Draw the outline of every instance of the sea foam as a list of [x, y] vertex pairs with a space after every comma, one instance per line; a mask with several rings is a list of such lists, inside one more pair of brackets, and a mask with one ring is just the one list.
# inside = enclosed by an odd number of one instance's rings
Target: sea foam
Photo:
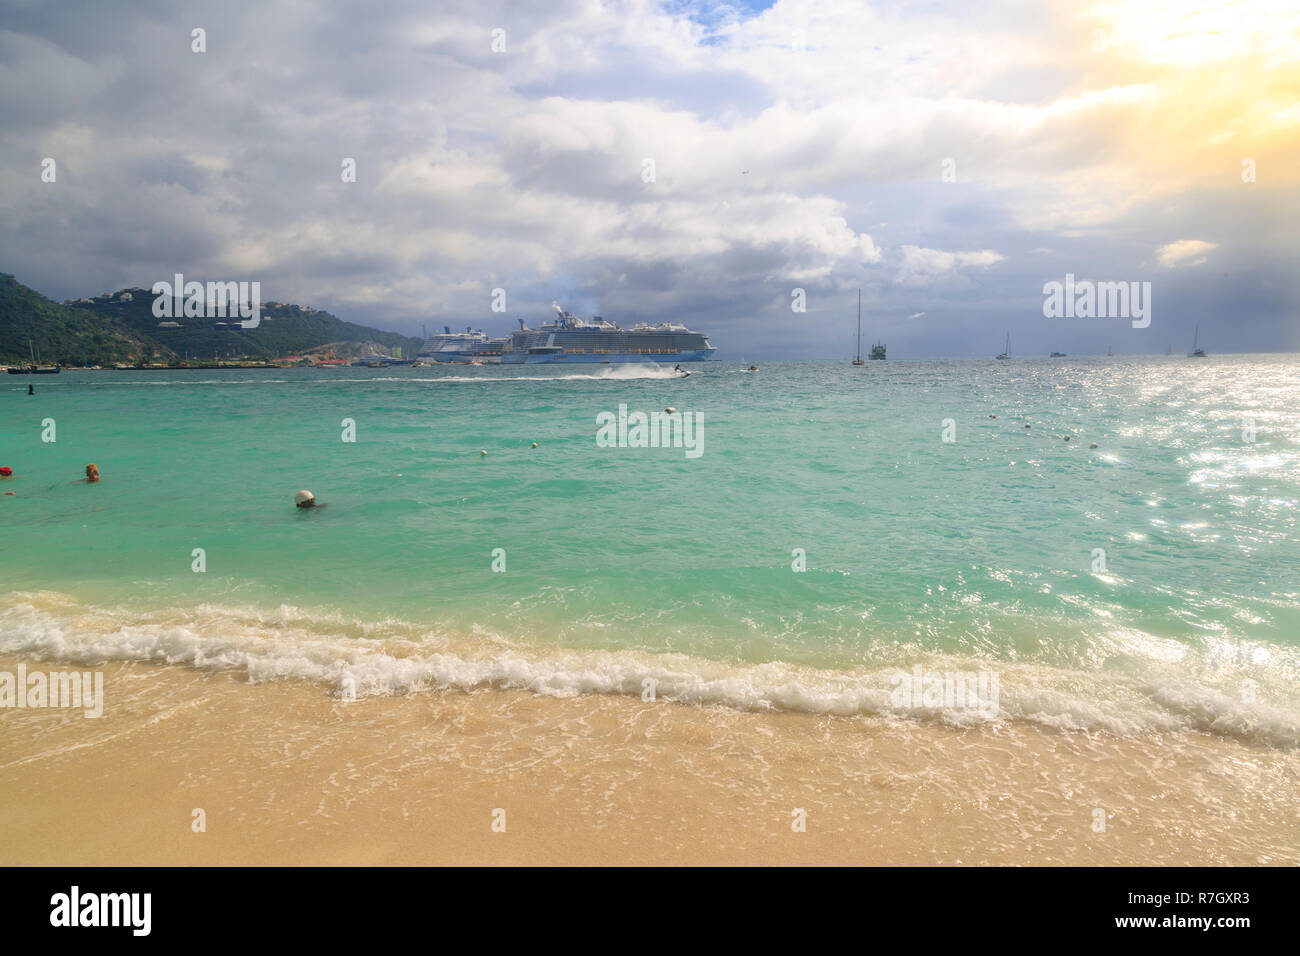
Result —
[[779, 661], [751, 662], [717, 661], [694, 655], [623, 650], [570, 650], [518, 646], [496, 635], [454, 636], [396, 621], [366, 623], [285, 605], [273, 610], [206, 604], [191, 609], [159, 608], [151, 610], [90, 606], [53, 591], [10, 594], [0, 605], [0, 653], [87, 666], [110, 661], [147, 661], [244, 674], [254, 684], [284, 679], [312, 680], [334, 695], [376, 696], [453, 690], [518, 689], [561, 699], [589, 693], [635, 696], [675, 704], [724, 706], [732, 709], [937, 721], [957, 727], [1019, 722], [1058, 732], [1101, 732], [1126, 736], [1151, 732], [1198, 732], [1281, 749], [1300, 747], [1300, 720], [1291, 710], [1261, 702], [1248, 703], [1222, 689], [1184, 678], [1073, 671], [1039, 665], [1001, 664], [950, 655], [932, 655], [918, 661], [928, 673], [949, 674], [998, 667], [1001, 695], [996, 718], [973, 708], [897, 706], [894, 693], [900, 666], [836, 671]]

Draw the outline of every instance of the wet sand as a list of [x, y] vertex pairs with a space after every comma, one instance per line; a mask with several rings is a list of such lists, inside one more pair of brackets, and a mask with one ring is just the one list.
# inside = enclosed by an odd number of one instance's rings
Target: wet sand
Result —
[[[1046, 732], [1026, 726], [960, 730], [908, 720], [749, 712], [598, 695], [559, 699], [500, 689], [341, 700], [314, 683], [287, 681], [250, 685], [245, 675], [139, 663], [103, 665], [107, 704], [100, 720], [70, 710], [0, 709], [0, 863], [73, 865], [376, 864], [1245, 864], [1300, 864], [1300, 755], [1199, 735], [1154, 735], [1138, 738]], [[204, 810], [206, 831], [194, 832], [195, 808]], [[797, 832], [795, 809], [804, 811], [806, 828]], [[28, 669], [61, 669], [29, 658]], [[0, 658], [0, 669], [15, 670], [18, 660]]]

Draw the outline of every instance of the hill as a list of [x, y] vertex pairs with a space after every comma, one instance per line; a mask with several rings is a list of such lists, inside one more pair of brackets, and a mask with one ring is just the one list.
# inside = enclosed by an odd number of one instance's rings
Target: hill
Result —
[[123, 362], [229, 359], [267, 360], [306, 353], [347, 355], [365, 351], [357, 346], [370, 345], [387, 352], [400, 347], [404, 356], [414, 356], [422, 344], [421, 340], [344, 321], [330, 313], [294, 304], [269, 302], [262, 305], [260, 326], [251, 330], [242, 328], [237, 320], [196, 318], [159, 319], [153, 315], [154, 296], [148, 289], [134, 288], [58, 304], [21, 284], [11, 275], [0, 273], [0, 362], [14, 364], [29, 361], [28, 342], [29, 337], [43, 361], [77, 365]]
[[31, 349], [38, 350], [41, 361], [65, 364], [110, 364], [114, 362], [132, 363], [149, 359], [153, 348], [137, 336], [133, 330], [110, 318], [100, 318], [55, 302], [16, 281], [12, 275], [0, 273], [0, 364], [23, 364], [30, 361]]

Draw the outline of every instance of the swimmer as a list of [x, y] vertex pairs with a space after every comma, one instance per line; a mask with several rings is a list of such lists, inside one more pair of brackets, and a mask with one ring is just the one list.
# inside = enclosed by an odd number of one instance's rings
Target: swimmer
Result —
[[91, 463], [86, 465], [85, 470], [86, 478], [83, 480], [88, 483], [98, 483], [101, 479], [97, 464]]

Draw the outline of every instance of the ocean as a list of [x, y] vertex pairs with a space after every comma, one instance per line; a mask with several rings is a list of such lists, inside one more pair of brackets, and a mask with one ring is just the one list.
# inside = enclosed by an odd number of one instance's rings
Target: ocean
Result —
[[[681, 379], [666, 368], [559, 366], [215, 371], [80, 371], [0, 382], [0, 463], [15, 470], [0, 494], [0, 655], [88, 665], [110, 661], [157, 661], [234, 674], [254, 685], [300, 677], [329, 695], [368, 696], [511, 688], [552, 696], [611, 694], [753, 711], [776, 710], [970, 726], [1013, 722], [1071, 734], [1206, 734], [1272, 750], [1300, 746], [1300, 357], [1245, 356], [1181, 357], [845, 362], [702, 363]], [[675, 410], [695, 423], [695, 447], [634, 447], [600, 428], [622, 415]], [[963, 707], [948, 699], [898, 700], [904, 675], [979, 675], [996, 688], [995, 706]], [[296, 510], [292, 495], [309, 488], [325, 509]], [[101, 483], [78, 482], [88, 461], [99, 464]]]

